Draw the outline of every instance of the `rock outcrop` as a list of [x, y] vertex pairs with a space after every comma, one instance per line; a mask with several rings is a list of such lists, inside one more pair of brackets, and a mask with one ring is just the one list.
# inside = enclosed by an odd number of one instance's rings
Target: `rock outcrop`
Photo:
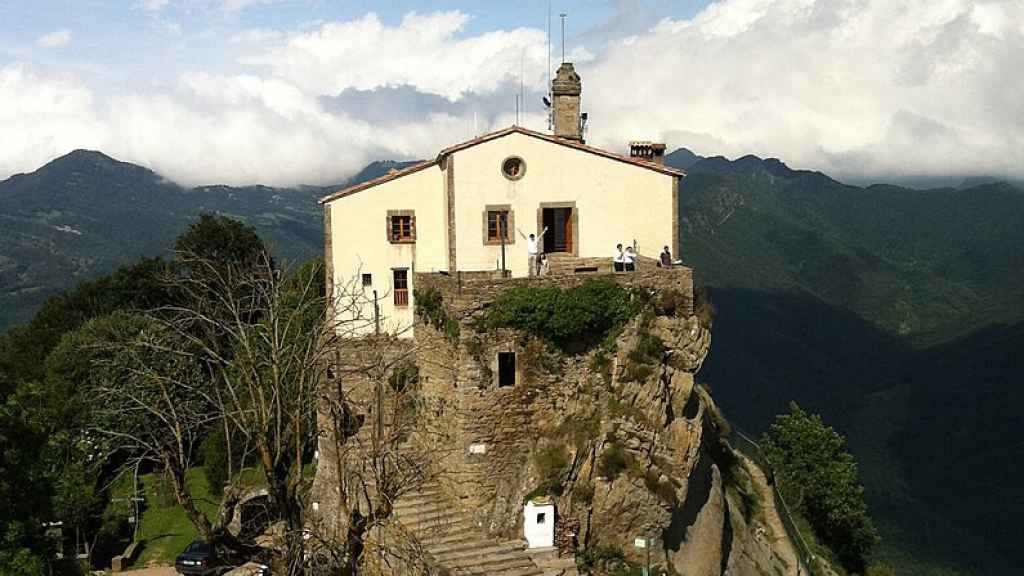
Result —
[[[472, 282], [438, 275], [416, 275], [418, 290], [439, 290], [441, 307], [416, 327], [416, 357], [423, 400], [434, 424], [441, 423], [453, 446], [435, 461], [438, 492], [463, 511], [477, 536], [496, 543], [523, 539], [523, 501], [538, 495], [551, 496], [557, 508], [556, 540], [562, 557], [576, 558], [583, 571], [599, 574], [647, 561], [648, 551], [634, 548], [634, 538], [651, 538], [650, 561], [662, 571], [702, 575], [797, 574], [795, 556], [774, 510], [774, 503], [758, 470], [728, 447], [728, 426], [707, 391], [694, 381], [711, 345], [710, 327], [693, 312], [692, 302], [681, 298], [669, 270], [640, 278], [623, 275], [631, 294], [647, 294], [651, 302], [610, 337], [576, 347], [556, 345], [519, 329], [487, 327], [483, 320], [492, 301], [516, 281], [497, 279]], [[532, 280], [536, 285], [579, 286], [577, 277]], [[665, 295], [672, 295], [680, 305], [664, 305]], [[506, 362], [514, 358], [514, 376]]]

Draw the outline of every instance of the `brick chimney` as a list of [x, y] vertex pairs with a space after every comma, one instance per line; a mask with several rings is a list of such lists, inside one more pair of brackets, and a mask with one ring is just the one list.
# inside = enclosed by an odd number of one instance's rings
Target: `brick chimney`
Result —
[[558, 69], [555, 77], [552, 81], [553, 111], [554, 136], [579, 141], [583, 141], [582, 127], [580, 115], [580, 99], [582, 88], [580, 77], [575, 71], [572, 63], [563, 62]]
[[664, 156], [666, 148], [666, 144], [662, 143], [656, 143], [648, 141], [632, 141], [630, 144], [630, 156], [636, 158], [661, 165], [664, 165]]

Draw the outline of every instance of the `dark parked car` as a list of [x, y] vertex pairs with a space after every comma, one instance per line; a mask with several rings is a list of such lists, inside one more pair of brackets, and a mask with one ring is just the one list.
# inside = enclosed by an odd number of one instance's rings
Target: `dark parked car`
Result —
[[176, 558], [175, 566], [178, 573], [187, 576], [208, 576], [217, 575], [223, 570], [219, 563], [215, 548], [200, 540], [195, 540]]

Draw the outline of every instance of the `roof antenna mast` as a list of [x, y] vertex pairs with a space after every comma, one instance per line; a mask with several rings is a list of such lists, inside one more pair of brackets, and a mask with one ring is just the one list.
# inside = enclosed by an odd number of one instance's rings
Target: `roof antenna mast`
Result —
[[551, 4], [551, 0], [548, 0], [548, 15], [547, 46], [547, 79], [548, 97], [546, 101], [546, 106], [548, 109], [548, 131], [553, 130], [552, 121], [553, 123], [552, 111], [550, 105], [551, 99], [553, 96], [551, 90]]
[[561, 40], [562, 48], [561, 46], [562, 56], [562, 63], [566, 63], [565, 56], [565, 21], [568, 13], [560, 13], [561, 23]]

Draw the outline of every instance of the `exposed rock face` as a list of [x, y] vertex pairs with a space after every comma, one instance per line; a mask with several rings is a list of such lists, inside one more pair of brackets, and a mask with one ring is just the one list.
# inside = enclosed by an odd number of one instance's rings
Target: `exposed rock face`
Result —
[[[441, 331], [425, 324], [416, 327], [416, 358], [424, 397], [437, 419], [445, 423], [456, 445], [437, 464], [445, 472], [438, 485], [468, 513], [480, 530], [499, 540], [522, 538], [523, 498], [540, 494], [552, 496], [556, 504], [562, 553], [575, 554], [594, 574], [612, 570], [618, 562], [642, 563], [647, 554], [633, 547], [635, 537], [655, 539], [650, 559], [657, 566], [687, 574], [796, 574], [795, 562], [786, 553], [784, 536], [764, 521], [773, 504], [764, 498], [746, 463], [733, 453], [722, 437], [725, 423], [707, 392], [695, 384], [695, 376], [710, 348], [710, 331], [692, 312], [692, 303], [666, 310], [654, 305], [627, 323], [613, 342], [567, 353], [515, 329], [481, 330], [477, 322], [500, 289], [501, 280], [473, 285], [434, 275], [416, 275], [418, 288], [436, 286], [444, 295], [447, 317], [458, 322], [458, 330]], [[515, 377], [502, 376], [498, 355], [515, 353]], [[643, 287], [657, 294], [676, 288], [669, 283]]]

